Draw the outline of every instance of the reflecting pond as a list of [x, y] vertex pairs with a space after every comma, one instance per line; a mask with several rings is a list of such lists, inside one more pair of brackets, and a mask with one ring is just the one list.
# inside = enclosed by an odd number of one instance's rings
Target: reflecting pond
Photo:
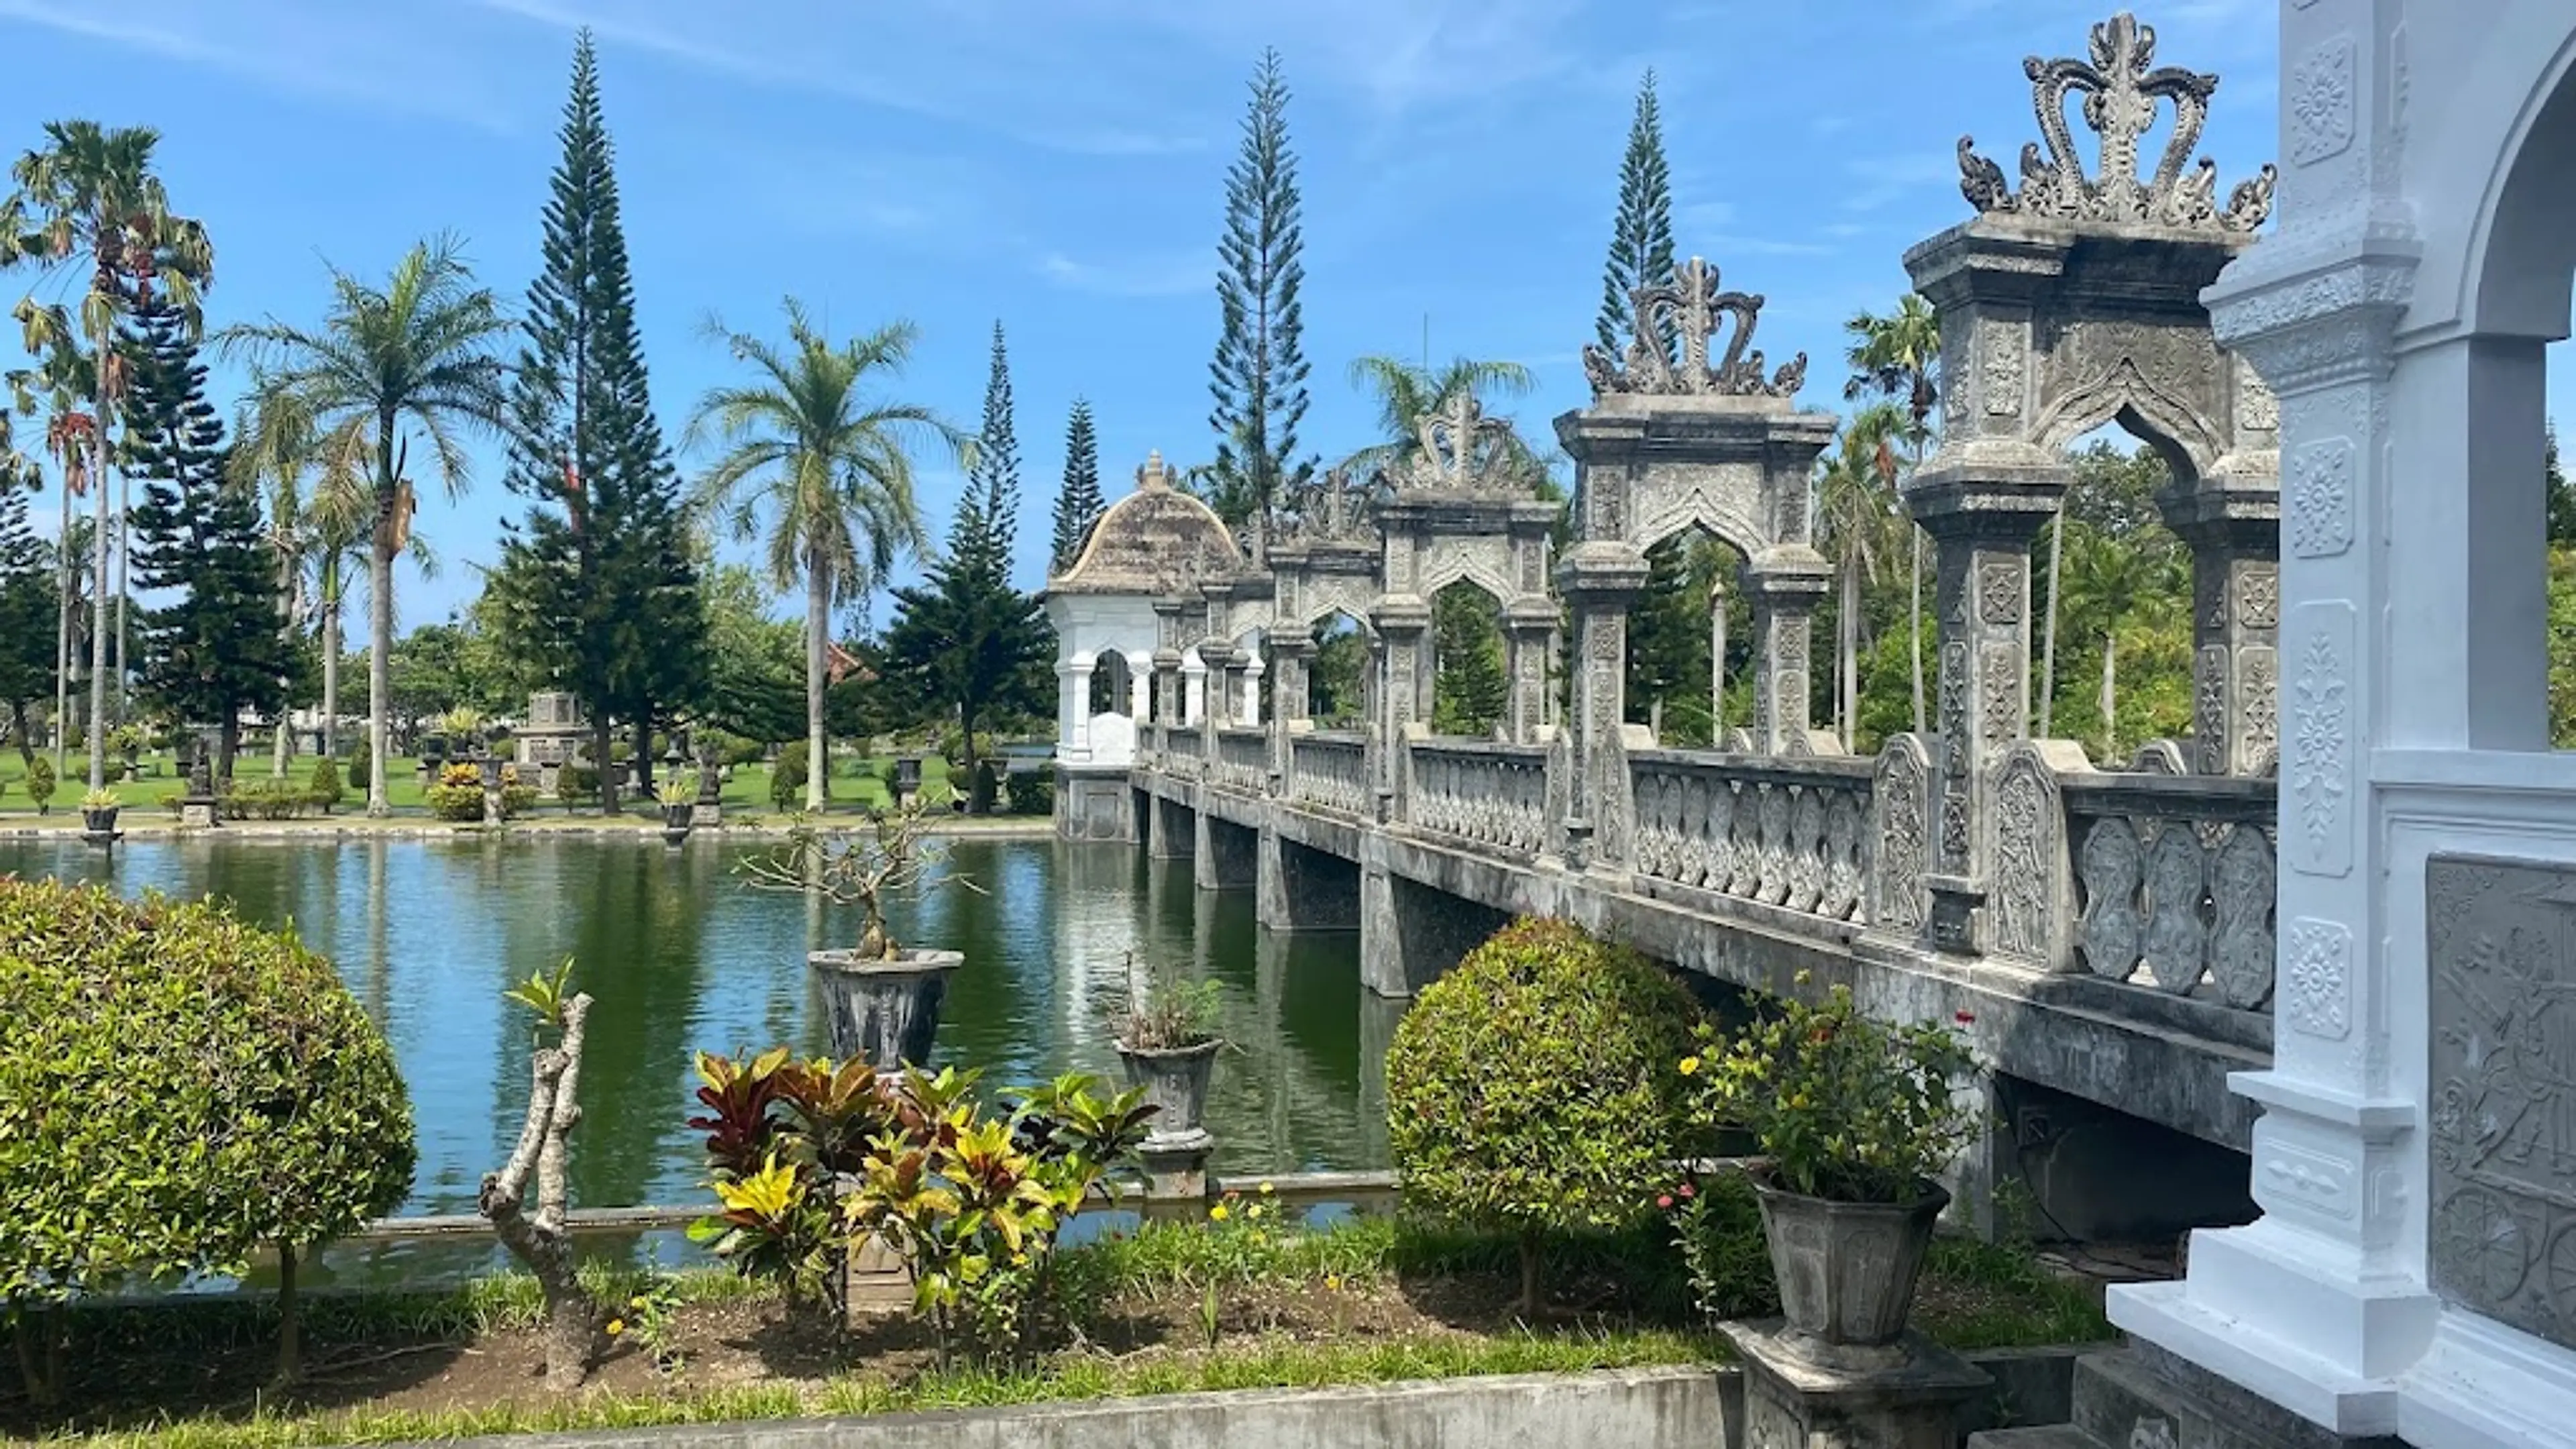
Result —
[[[537, 835], [494, 840], [134, 839], [105, 854], [67, 838], [0, 840], [0, 872], [108, 882], [122, 892], [224, 897], [252, 920], [294, 928], [325, 954], [391, 1038], [412, 1097], [422, 1154], [408, 1213], [471, 1213], [480, 1177], [506, 1157], [524, 1110], [532, 1045], [522, 1012], [500, 998], [508, 985], [574, 957], [577, 985], [595, 995], [582, 1088], [586, 1116], [572, 1143], [575, 1204], [592, 1207], [703, 1201], [698, 1138], [688, 1130], [693, 1054], [787, 1043], [808, 1054], [825, 1051], [824, 1019], [803, 953], [856, 939], [856, 913], [800, 896], [748, 890], [731, 867], [761, 843], [701, 840], [670, 850], [657, 841]], [[986, 1067], [989, 1082], [1017, 1084], [1076, 1069], [1117, 1076], [1103, 1020], [1123, 990], [1127, 957], [1220, 982], [1223, 1030], [1237, 1048], [1221, 1058], [1209, 1115], [1219, 1170], [1237, 1173], [1384, 1166], [1387, 1147], [1376, 1071], [1399, 1008], [1360, 988], [1355, 935], [1280, 937], [1256, 928], [1250, 892], [1197, 893], [1188, 862], [1152, 862], [1128, 847], [969, 837], [950, 841], [932, 880], [889, 905], [897, 939], [963, 950], [939, 1027], [936, 1061]], [[938, 881], [963, 874], [977, 891]]]

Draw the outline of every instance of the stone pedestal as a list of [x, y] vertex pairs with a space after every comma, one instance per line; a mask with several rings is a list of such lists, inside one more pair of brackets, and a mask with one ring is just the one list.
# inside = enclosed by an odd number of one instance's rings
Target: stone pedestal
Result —
[[1851, 1357], [1835, 1366], [1821, 1365], [1792, 1350], [1780, 1320], [1725, 1323], [1719, 1329], [1736, 1348], [1745, 1376], [1745, 1419], [1742, 1443], [1754, 1449], [1955, 1449], [1961, 1409], [1993, 1388], [1993, 1378], [1951, 1352], [1913, 1334], [1882, 1350], [1847, 1350]]
[[182, 800], [180, 822], [183, 829], [214, 829], [220, 823], [217, 803], [214, 799], [191, 797]]
[[1137, 1149], [1146, 1179], [1145, 1197], [1150, 1201], [1205, 1199], [1209, 1189], [1208, 1167], [1214, 1144], [1213, 1135], [1202, 1129], [1194, 1133], [1149, 1139]]

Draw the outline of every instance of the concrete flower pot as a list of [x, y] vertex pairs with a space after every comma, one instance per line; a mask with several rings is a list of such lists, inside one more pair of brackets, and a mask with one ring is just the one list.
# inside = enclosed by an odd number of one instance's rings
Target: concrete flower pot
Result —
[[118, 835], [117, 824], [121, 807], [94, 809], [83, 807], [81, 812], [83, 820], [83, 835], [94, 842], [113, 840]]
[[1904, 1205], [1847, 1203], [1789, 1193], [1773, 1185], [1765, 1167], [1750, 1172], [1788, 1328], [1796, 1337], [1826, 1348], [1873, 1348], [1894, 1343], [1904, 1333], [1915, 1287], [1937, 1219], [1950, 1200], [1947, 1191], [1927, 1180], [1915, 1201]]
[[948, 977], [965, 959], [959, 951], [915, 949], [889, 959], [863, 959], [851, 950], [812, 952], [807, 959], [823, 985], [832, 1051], [837, 1060], [864, 1059], [881, 1072], [928, 1064]]
[[694, 823], [693, 806], [689, 804], [666, 804], [661, 807], [663, 820], [662, 835], [666, 844], [675, 847], [684, 843], [688, 836]]
[[1158, 1109], [1150, 1124], [1148, 1146], [1161, 1149], [1200, 1143], [1209, 1137], [1204, 1125], [1205, 1108], [1211, 1084], [1215, 1057], [1223, 1043], [1212, 1040], [1192, 1046], [1165, 1050], [1139, 1050], [1122, 1043], [1116, 1045], [1130, 1087], [1145, 1089], [1147, 1102]]

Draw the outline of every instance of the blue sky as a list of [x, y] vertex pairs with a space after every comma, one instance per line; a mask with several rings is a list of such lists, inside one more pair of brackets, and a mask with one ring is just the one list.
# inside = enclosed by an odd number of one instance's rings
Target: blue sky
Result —
[[[1967, 217], [1952, 149], [1963, 131], [2005, 163], [2034, 132], [2023, 55], [2077, 55], [2114, 0], [1272, 0], [952, 0], [901, 7], [777, 0], [715, 5], [633, 0], [0, 0], [14, 84], [0, 149], [15, 155], [59, 116], [157, 126], [173, 204], [206, 220], [219, 254], [209, 320], [319, 320], [328, 263], [379, 278], [415, 238], [447, 229], [464, 237], [479, 273], [515, 305], [536, 265], [538, 226], [576, 25], [596, 28], [657, 406], [673, 434], [728, 363], [698, 331], [704, 318], [776, 334], [781, 296], [800, 295], [839, 335], [907, 316], [924, 338], [904, 388], [965, 426], [979, 418], [991, 324], [1009, 331], [1023, 460], [1021, 579], [1038, 581], [1069, 402], [1088, 395], [1099, 421], [1105, 487], [1122, 493], [1150, 448], [1181, 464], [1206, 458], [1216, 234], [1250, 70], [1265, 43], [1283, 52], [1305, 200], [1308, 445], [1334, 458], [1369, 441], [1370, 409], [1344, 376], [1360, 354], [1432, 355], [1520, 360], [1540, 383], [1513, 411], [1528, 434], [1586, 398], [1576, 350], [1591, 336], [1620, 158], [1639, 72], [1659, 72], [1681, 252], [1708, 256], [1732, 285], [1768, 294], [1758, 340], [1773, 359], [1811, 354], [1810, 405], [1840, 407], [1842, 318], [1900, 294], [1905, 247]], [[2228, 187], [2270, 156], [2276, 134], [2273, 0], [2168, 0], [2138, 7], [2159, 33], [2159, 61], [2221, 74], [2206, 145]], [[425, 502], [420, 523], [446, 557], [442, 578], [400, 582], [405, 622], [435, 619], [473, 592], [503, 515], [518, 511], [487, 445], [470, 495]], [[925, 492], [934, 531], [944, 531], [960, 480], [934, 467]]]

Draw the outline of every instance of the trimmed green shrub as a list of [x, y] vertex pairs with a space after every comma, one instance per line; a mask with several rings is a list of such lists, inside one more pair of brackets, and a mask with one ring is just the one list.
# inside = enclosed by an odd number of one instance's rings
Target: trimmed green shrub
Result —
[[26, 784], [28, 794], [40, 814], [49, 813], [51, 800], [57, 788], [56, 774], [50, 758], [40, 754], [29, 765]]
[[1386, 1063], [1390, 1143], [1407, 1205], [1453, 1225], [1512, 1234], [1521, 1244], [1522, 1311], [1535, 1312], [1541, 1243], [1548, 1235], [1627, 1228], [1653, 1213], [1657, 1194], [1671, 1189], [1674, 1160], [1696, 1151], [1682, 1062], [1691, 1052], [1699, 1008], [1679, 981], [1635, 951], [1600, 941], [1567, 921], [1518, 920], [1467, 955], [1457, 968], [1422, 992], [1398, 1025]]
[[[47, 1306], [142, 1279], [193, 1272], [237, 1274], [262, 1241], [285, 1248], [283, 1285], [291, 1290], [295, 1256], [394, 1208], [407, 1195], [417, 1154], [410, 1109], [391, 1049], [327, 961], [287, 935], [252, 927], [215, 904], [150, 897], [130, 903], [101, 888], [0, 878], [0, 1017], [14, 1024], [0, 1039], [0, 1198], [9, 1216], [0, 1236], [0, 1297], [24, 1333], [49, 1329]], [[281, 1358], [287, 1377], [294, 1371], [291, 1296]], [[51, 1361], [52, 1343], [21, 1363]]]
[[769, 797], [774, 807], [784, 810], [801, 808], [808, 776], [807, 745], [800, 741], [783, 748], [774, 766], [769, 786]]
[[594, 766], [583, 764], [567, 764], [560, 768], [557, 795], [567, 806], [578, 803], [596, 803], [599, 796], [599, 770]]
[[1004, 782], [1007, 807], [1011, 813], [1024, 815], [1051, 814], [1054, 800], [1054, 773], [1051, 766], [1041, 764], [1034, 767], [1014, 769]]
[[372, 757], [370, 741], [362, 734], [351, 751], [348, 779], [358, 792], [364, 793], [371, 787], [372, 779], [371, 771]]
[[335, 761], [325, 756], [315, 761], [306, 792], [310, 802], [328, 814], [345, 800], [347, 793]]

